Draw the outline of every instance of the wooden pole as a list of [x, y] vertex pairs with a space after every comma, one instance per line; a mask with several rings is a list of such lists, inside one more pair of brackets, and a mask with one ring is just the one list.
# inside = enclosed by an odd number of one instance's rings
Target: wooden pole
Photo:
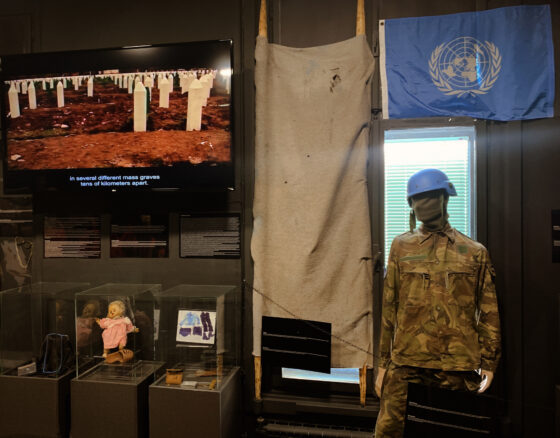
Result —
[[223, 353], [221, 353], [217, 355], [217, 372], [216, 370], [218, 380], [219, 382], [222, 380], [223, 374]]
[[357, 0], [357, 7], [356, 28], [356, 35], [365, 35], [365, 17], [364, 0]]
[[364, 365], [359, 371], [359, 375], [360, 397], [360, 403], [362, 407], [364, 407], [366, 403], [366, 396], [367, 382], [366, 378], [367, 374], [367, 365]]
[[266, 0], [261, 0], [260, 12], [259, 23], [259, 29], [258, 36], [264, 37], [267, 38], [267, 5]]
[[261, 357], [259, 356], [255, 356], [254, 359], [255, 382], [255, 399], [257, 400], [261, 400], [261, 380], [262, 376]]

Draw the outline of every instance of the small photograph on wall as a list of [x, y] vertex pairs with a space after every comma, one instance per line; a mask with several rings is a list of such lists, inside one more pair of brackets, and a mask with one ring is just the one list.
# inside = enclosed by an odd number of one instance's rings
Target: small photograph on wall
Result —
[[168, 231], [169, 218], [167, 214], [122, 214], [120, 215], [113, 215], [111, 219], [111, 236], [110, 257], [115, 258], [127, 257], [136, 258], [163, 258], [168, 257], [169, 249], [169, 229]]
[[213, 345], [215, 340], [216, 318], [216, 312], [210, 311], [205, 311], [181, 309], [178, 313], [177, 333], [176, 338], [177, 342]]

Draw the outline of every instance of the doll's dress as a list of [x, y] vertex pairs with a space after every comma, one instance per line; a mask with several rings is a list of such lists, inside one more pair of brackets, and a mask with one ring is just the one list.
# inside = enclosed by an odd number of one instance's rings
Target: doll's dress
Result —
[[127, 341], [127, 333], [133, 332], [134, 327], [131, 321], [128, 317], [113, 318], [115, 319], [107, 318], [100, 319], [99, 326], [104, 329], [102, 336], [105, 349], [110, 349], [119, 346], [125, 346]]

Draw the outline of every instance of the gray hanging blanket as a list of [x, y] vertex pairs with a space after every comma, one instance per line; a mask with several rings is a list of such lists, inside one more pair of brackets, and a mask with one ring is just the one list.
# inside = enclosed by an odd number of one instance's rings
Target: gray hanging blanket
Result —
[[268, 43], [265, 37], [257, 37], [255, 78], [256, 86], [256, 148], [255, 165], [254, 224], [251, 246], [254, 268], [253, 314], [254, 318], [254, 355], [261, 356], [261, 316], [294, 317], [332, 323], [332, 367], [359, 367], [373, 363], [372, 284], [371, 237], [366, 178], [367, 152], [371, 103], [371, 79], [374, 63], [365, 35], [337, 43], [313, 48], [292, 48]]

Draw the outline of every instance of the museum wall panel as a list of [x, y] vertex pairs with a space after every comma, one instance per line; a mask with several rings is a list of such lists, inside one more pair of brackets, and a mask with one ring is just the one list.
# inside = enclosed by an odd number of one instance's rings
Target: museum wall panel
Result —
[[[210, 2], [173, 1], [161, 3], [142, 1], [127, 4], [104, 1], [78, 4], [67, 0], [55, 3], [26, 0], [22, 2], [1, 2], [0, 19], [25, 23], [13, 36], [13, 45], [0, 44], [3, 53], [31, 51], [54, 51], [229, 38], [234, 40], [234, 89], [236, 190], [217, 196], [206, 193], [124, 196], [120, 195], [81, 197], [49, 193], [34, 196], [33, 279], [39, 281], [157, 282], [169, 287], [181, 283], [242, 284], [243, 279], [252, 280], [252, 266], [249, 245], [252, 228], [252, 213], [254, 146], [254, 46], [259, 0], [218, 0]], [[489, 248], [496, 270], [504, 342], [502, 359], [491, 393], [503, 401], [506, 419], [505, 429], [513, 437], [554, 436], [554, 387], [559, 378], [558, 295], [559, 265], [551, 262], [551, 211], [560, 209], [558, 168], [560, 159], [558, 150], [560, 99], [556, 99], [556, 115], [553, 119], [511, 123], [479, 122], [480, 141], [484, 143], [486, 192], [478, 195], [485, 201], [479, 223], [482, 228], [481, 240]], [[355, 30], [355, 9], [349, 0], [269, 0], [269, 33], [272, 41], [286, 45], [303, 47], [330, 43], [352, 37]], [[179, 214], [188, 212], [237, 213], [241, 215], [242, 254], [240, 259], [184, 259], [179, 257]], [[169, 214], [169, 257], [162, 259], [110, 258], [110, 215], [119, 212], [148, 210]], [[85, 215], [98, 212], [102, 218], [102, 252], [99, 260], [45, 259], [43, 255], [43, 219], [50, 215]], [[489, 9], [523, 3], [511, 0], [471, 0], [464, 2], [398, 0], [366, 0], [367, 35], [377, 61], [377, 19], [441, 14]], [[381, 248], [382, 224], [381, 168], [382, 125], [374, 110], [370, 154], [370, 199], [374, 244]], [[252, 414], [253, 372], [251, 350], [251, 292], [245, 287], [242, 315], [245, 411]], [[560, 56], [560, 4], [551, 0], [557, 72]], [[374, 109], [379, 107], [378, 70], [377, 65], [374, 80]], [[381, 275], [378, 276], [374, 302], [379, 304]], [[559, 74], [556, 74], [556, 90], [560, 87]], [[542, 4], [534, 0], [523, 4]]]

